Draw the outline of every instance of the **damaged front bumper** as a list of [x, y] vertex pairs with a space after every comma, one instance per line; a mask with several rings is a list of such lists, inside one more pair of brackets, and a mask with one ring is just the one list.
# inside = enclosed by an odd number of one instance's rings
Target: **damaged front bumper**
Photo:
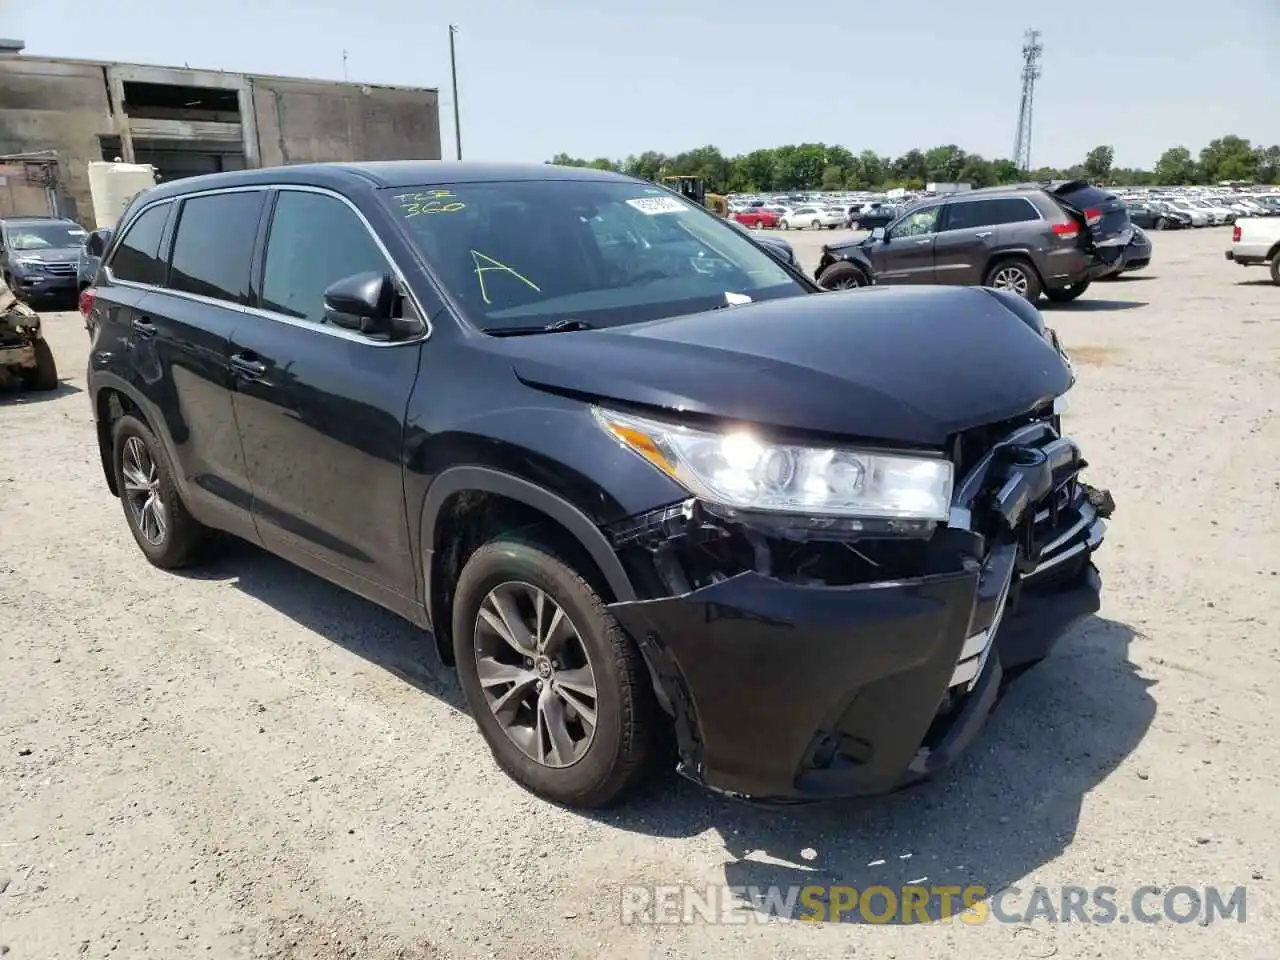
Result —
[[952, 760], [971, 741], [994, 704], [1005, 673], [1043, 658], [1060, 634], [1099, 608], [1100, 578], [1090, 559], [1103, 539], [1112, 499], [1078, 480], [1084, 462], [1074, 442], [1058, 436], [1050, 419], [1027, 424], [1009, 433], [971, 466], [956, 493], [950, 523], [932, 532], [920, 575], [835, 585], [750, 568], [672, 597], [612, 604], [611, 612], [641, 647], [653, 673], [660, 698], [675, 720], [683, 773], [717, 791], [761, 800], [790, 801], [883, 793], [932, 774]]

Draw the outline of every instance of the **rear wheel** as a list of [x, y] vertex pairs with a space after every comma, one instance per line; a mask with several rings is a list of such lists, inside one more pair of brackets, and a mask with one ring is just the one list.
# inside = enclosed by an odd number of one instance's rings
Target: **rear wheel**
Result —
[[[1045, 294], [1051, 302], [1063, 303], [1075, 300], [1090, 286], [1090, 280], [1079, 283], [1063, 288], [1045, 290]], [[1119, 272], [1108, 275], [1109, 280], [1119, 276]]]
[[167, 459], [157, 439], [145, 423], [129, 414], [116, 421], [113, 430], [114, 465], [117, 487], [129, 527], [140, 549], [152, 564], [163, 569], [175, 569], [190, 566], [197, 560], [209, 537], [209, 531], [189, 514], [177, 491]]
[[811, 223], [811, 228], [816, 231], [820, 229], [821, 225], [820, 221], [815, 219]]
[[1168, 223], [1166, 219], [1160, 216], [1155, 222], [1154, 229], [1159, 230], [1164, 230], [1168, 228]]
[[1033, 304], [1038, 300], [1041, 290], [1041, 285], [1035, 270], [1025, 260], [1000, 260], [990, 267], [984, 281], [985, 286], [1009, 291], [1017, 294]]
[[850, 262], [837, 262], [822, 273], [818, 281], [820, 287], [827, 290], [838, 290], [853, 289], [870, 285], [870, 279], [860, 268]]
[[32, 345], [35, 354], [36, 366], [32, 368], [26, 368], [21, 371], [21, 378], [25, 389], [33, 391], [48, 391], [55, 390], [59, 384], [55, 360], [51, 349], [47, 341], [41, 338], [34, 341]]
[[787, 220], [783, 219], [778, 221], [777, 226], [778, 229], [785, 230], [789, 229], [789, 224]]
[[460, 682], [481, 733], [500, 767], [524, 787], [555, 802], [582, 808], [600, 807], [621, 798], [645, 774], [655, 741], [653, 696], [639, 651], [608, 612], [600, 595], [570, 564], [549, 550], [514, 538], [502, 538], [480, 547], [467, 561], [457, 584], [453, 609], [453, 644]]
[[1272, 280], [1275, 285], [1280, 286], [1280, 251], [1274, 253], [1270, 262], [1270, 275]]

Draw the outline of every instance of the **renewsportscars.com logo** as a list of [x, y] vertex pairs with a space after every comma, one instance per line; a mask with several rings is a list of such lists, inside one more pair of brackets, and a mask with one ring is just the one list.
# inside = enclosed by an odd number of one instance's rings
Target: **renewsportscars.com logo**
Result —
[[955, 920], [972, 926], [992, 922], [1007, 924], [1051, 923], [1128, 924], [1247, 922], [1247, 892], [1245, 887], [1140, 886], [1127, 891], [1112, 886], [1008, 887], [993, 892], [980, 885], [909, 885], [899, 888], [872, 886], [863, 889], [833, 885], [749, 886], [709, 885], [705, 887], [662, 885], [622, 887], [619, 918], [623, 924], [743, 924], [780, 918], [812, 923], [839, 922], [900, 925]]

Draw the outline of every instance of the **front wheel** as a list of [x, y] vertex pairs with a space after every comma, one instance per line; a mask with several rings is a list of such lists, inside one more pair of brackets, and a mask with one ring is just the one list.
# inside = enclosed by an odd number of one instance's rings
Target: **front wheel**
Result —
[[503, 538], [480, 547], [466, 562], [455, 591], [452, 622], [453, 644], [460, 682], [477, 725], [499, 766], [522, 786], [554, 802], [581, 808], [602, 807], [623, 797], [645, 773], [655, 740], [653, 696], [639, 651], [608, 612], [600, 595], [570, 564], [549, 550], [517, 539]]
[[869, 279], [863, 271], [853, 264], [848, 262], [839, 262], [830, 266], [821, 275], [818, 281], [820, 287], [826, 290], [843, 290], [860, 288], [869, 285]]
[[[1091, 282], [1087, 280], [1064, 288], [1044, 290], [1047, 297], [1052, 302], [1064, 303], [1075, 300], [1088, 289]], [[1119, 272], [1108, 275], [1109, 280], [1119, 276]]]
[[1160, 231], [1167, 229], [1168, 223], [1165, 218], [1161, 217], [1156, 220], [1153, 228]]
[[788, 221], [784, 219], [778, 221], [777, 228], [781, 230], [786, 230], [790, 229]]
[[813, 220], [811, 223], [811, 228], [816, 231], [821, 228], [821, 224], [819, 220]]
[[1280, 286], [1280, 250], [1272, 256], [1270, 263], [1270, 275], [1272, 280], [1275, 285]]
[[1005, 260], [996, 263], [989, 270], [984, 280], [985, 286], [1014, 292], [1033, 304], [1038, 300], [1041, 290], [1039, 278], [1032, 267], [1023, 260]]

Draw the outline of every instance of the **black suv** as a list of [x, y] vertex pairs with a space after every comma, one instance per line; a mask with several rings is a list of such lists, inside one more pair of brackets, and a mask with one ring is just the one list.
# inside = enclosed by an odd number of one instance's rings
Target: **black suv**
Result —
[[1003, 291], [948, 288], [826, 293], [706, 210], [648, 182], [599, 171], [542, 166], [400, 162], [295, 166], [188, 178], [150, 190], [125, 213], [83, 304], [92, 337], [89, 386], [105, 478], [147, 560], [166, 569], [196, 562], [214, 530], [248, 539], [431, 630], [439, 654], [454, 665], [479, 728], [500, 766], [529, 789], [564, 803], [591, 807], [623, 795], [670, 733], [685, 775], [724, 793], [788, 800], [881, 792], [933, 773], [974, 737], [1009, 672], [1039, 660], [1070, 623], [1098, 609], [1100, 583], [1090, 558], [1102, 540], [1109, 497], [1081, 482], [1081, 451], [1060, 432], [1058, 409], [1074, 373], [1036, 309]]
[[28, 301], [52, 300], [73, 301], [78, 291], [77, 272], [81, 246], [87, 232], [73, 220], [49, 217], [16, 217], [0, 220], [0, 276], [14, 294]]
[[824, 289], [843, 289], [874, 284], [936, 284], [981, 285], [1012, 291], [1034, 303], [1042, 294], [1059, 303], [1076, 299], [1092, 281], [1121, 269], [1123, 250], [1133, 236], [1126, 205], [1119, 198], [1079, 180], [1056, 184], [988, 188], [926, 200], [912, 206], [886, 228], [876, 230], [863, 240], [824, 246], [815, 277]]

